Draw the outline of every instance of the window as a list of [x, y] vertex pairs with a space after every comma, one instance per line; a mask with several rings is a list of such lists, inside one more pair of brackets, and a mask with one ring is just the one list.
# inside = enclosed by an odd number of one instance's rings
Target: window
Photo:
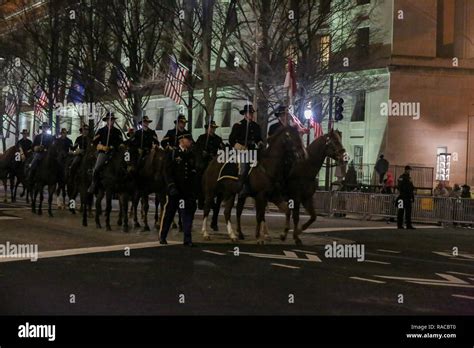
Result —
[[226, 62], [226, 67], [230, 69], [235, 69], [237, 64], [236, 59], [236, 53], [235, 51], [231, 51], [230, 53], [229, 51]]
[[330, 35], [324, 35], [320, 37], [320, 40], [319, 45], [320, 49], [319, 54], [320, 52], [320, 58], [321, 66], [323, 67], [327, 67], [329, 63], [330, 58], [331, 44], [331, 39]]
[[436, 176], [436, 180], [441, 181], [449, 181], [450, 177], [451, 154], [448, 153], [448, 151], [447, 147], [438, 147], [437, 150], [437, 155]]
[[330, 13], [331, 5], [331, 0], [320, 0], [320, 14], [323, 16], [325, 16], [329, 14]]
[[369, 54], [370, 36], [370, 31], [369, 27], [365, 27], [363, 28], [359, 28], [357, 31], [356, 44], [357, 52], [359, 56], [366, 56]]
[[232, 105], [232, 103], [230, 102], [225, 102], [223, 103], [222, 114], [222, 127], [230, 127], [231, 123]]
[[194, 127], [195, 129], [199, 129], [204, 127], [204, 110], [202, 105], [198, 105], [195, 110], [197, 115], [196, 120]]
[[358, 182], [362, 181], [364, 177], [363, 162], [363, 146], [361, 145], [355, 145], [354, 148], [354, 157], [353, 162], [355, 169], [357, 173], [357, 178]]
[[356, 122], [365, 121], [365, 114], [366, 96], [366, 92], [364, 91], [358, 91], [353, 98], [354, 102], [354, 107], [353, 112], [351, 118], [351, 122]]
[[357, 5], [361, 5], [370, 4], [371, 0], [357, 0]]
[[163, 130], [164, 111], [164, 108], [158, 108], [157, 122], [156, 123], [155, 130], [159, 131]]
[[455, 25], [455, 2], [451, 0], [438, 0], [437, 27], [437, 56], [444, 58], [453, 57], [454, 53]]

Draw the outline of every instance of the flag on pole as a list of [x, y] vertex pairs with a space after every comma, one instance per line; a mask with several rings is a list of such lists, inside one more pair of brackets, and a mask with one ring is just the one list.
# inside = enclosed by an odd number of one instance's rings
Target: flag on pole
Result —
[[74, 104], [79, 104], [83, 102], [84, 100], [85, 88], [84, 84], [80, 81], [78, 71], [75, 71], [73, 75], [72, 81], [70, 86], [67, 100], [68, 102], [72, 102]]
[[130, 87], [130, 81], [127, 76], [126, 74], [121, 68], [117, 69], [117, 84], [118, 92], [122, 100], [127, 98]]
[[42, 88], [38, 85], [36, 88], [35, 95], [35, 104], [34, 113], [35, 117], [40, 117], [38, 116], [42, 115], [43, 111], [48, 103], [48, 99], [46, 94]]
[[288, 89], [289, 105], [293, 105], [294, 96], [295, 96], [297, 88], [296, 79], [293, 60], [289, 59], [288, 62], [288, 68], [284, 84], [284, 87]]
[[315, 140], [324, 135], [322, 124], [316, 120], [315, 120], [312, 118], [311, 117], [310, 124], [311, 126], [314, 130], [314, 138]]
[[17, 112], [17, 110], [18, 98], [16, 98], [12, 95], [11, 94], [6, 98], [5, 103], [5, 113], [11, 118], [15, 116]]
[[170, 61], [169, 72], [168, 72], [164, 91], [164, 95], [170, 98], [179, 104], [181, 100], [181, 96], [184, 84], [188, 71], [189, 70], [177, 62], [175, 58], [170, 56]]

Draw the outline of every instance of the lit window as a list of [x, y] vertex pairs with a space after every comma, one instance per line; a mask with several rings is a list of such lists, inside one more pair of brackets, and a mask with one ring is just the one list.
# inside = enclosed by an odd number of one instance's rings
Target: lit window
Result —
[[324, 35], [320, 37], [320, 50], [321, 64], [323, 67], [327, 67], [329, 63], [330, 57], [331, 44], [331, 40], [330, 35]]

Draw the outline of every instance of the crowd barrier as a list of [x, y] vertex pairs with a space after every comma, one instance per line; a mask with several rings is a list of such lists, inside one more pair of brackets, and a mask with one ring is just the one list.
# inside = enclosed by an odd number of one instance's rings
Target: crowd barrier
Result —
[[[345, 214], [354, 214], [358, 215], [363, 219], [368, 219], [375, 217], [396, 218], [397, 214], [397, 210], [396, 201], [397, 195], [376, 194], [372, 193], [349, 192], [333, 191], [335, 192], [319, 191], [314, 194], [314, 205], [318, 213], [325, 213], [330, 215]], [[449, 223], [461, 223], [474, 224], [474, 199], [467, 199], [444, 197], [416, 196], [412, 211], [412, 220], [420, 222]]]

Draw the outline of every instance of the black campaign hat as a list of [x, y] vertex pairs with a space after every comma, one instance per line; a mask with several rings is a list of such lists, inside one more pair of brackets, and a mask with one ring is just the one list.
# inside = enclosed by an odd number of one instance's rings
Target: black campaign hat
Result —
[[106, 120], [111, 119], [116, 120], [117, 118], [115, 117], [113, 112], [108, 112], [104, 118], [103, 117], [102, 121], [108, 121]]
[[29, 133], [29, 131], [27, 129], [23, 129], [21, 133], [21, 134], [25, 134], [28, 135]]
[[86, 124], [84, 124], [84, 125], [80, 127], [79, 132], [82, 133], [84, 129], [85, 130], [89, 130], [90, 129], [88, 125]]
[[147, 123], [151, 123], [153, 121], [147, 117], [149, 116], [143, 116], [142, 122], [141, 120], [139, 123], [140, 124], [144, 123], [143, 122]]
[[214, 122], [216, 121], [211, 121], [210, 126], [208, 122], [204, 127], [204, 128], [208, 129], [206, 128], [209, 128], [209, 126], [212, 128], [216, 128], [220, 127]]
[[255, 109], [254, 109], [252, 104], [246, 104], [243, 109], [243, 110], [240, 111], [240, 114], [243, 115], [247, 114], [248, 113], [254, 113], [255, 111]]
[[412, 167], [408, 165], [406, 167], [405, 165], [405, 170], [412, 170]]
[[178, 140], [185, 139], [193, 140], [192, 139], [192, 135], [188, 133], [184, 133], [186, 134], [183, 134], [179, 136], [178, 135]]
[[180, 115], [179, 114], [176, 122], [176, 120], [174, 121], [175, 125], [178, 120], [179, 123], [180, 121], [187, 122], [187, 120], [185, 116], [181, 114]]

